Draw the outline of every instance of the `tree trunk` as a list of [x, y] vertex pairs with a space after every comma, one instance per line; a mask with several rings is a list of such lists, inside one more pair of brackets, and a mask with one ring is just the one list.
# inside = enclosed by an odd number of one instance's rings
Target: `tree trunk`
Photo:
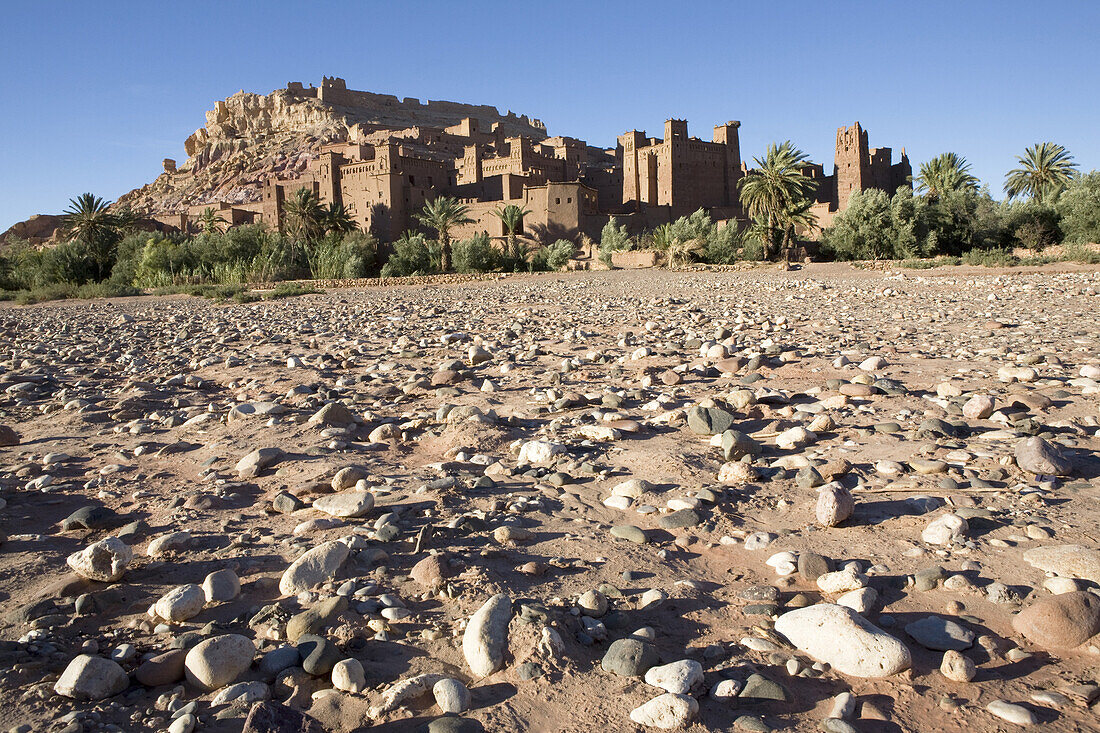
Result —
[[442, 272], [447, 273], [451, 271], [452, 267], [452, 253], [451, 244], [448, 238], [444, 237], [441, 243], [441, 268]]

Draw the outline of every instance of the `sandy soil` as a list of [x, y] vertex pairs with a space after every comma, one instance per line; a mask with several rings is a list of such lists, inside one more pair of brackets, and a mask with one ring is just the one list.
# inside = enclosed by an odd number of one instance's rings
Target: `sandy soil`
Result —
[[[617, 272], [522, 276], [464, 285], [343, 290], [271, 303], [221, 305], [185, 297], [124, 299], [0, 308], [0, 422], [19, 433], [19, 444], [0, 451], [0, 727], [69, 731], [166, 729], [173, 709], [194, 700], [199, 730], [241, 731], [249, 704], [211, 705], [214, 694], [183, 683], [147, 688], [132, 676], [142, 660], [198, 637], [237, 632], [255, 640], [259, 657], [279, 645], [282, 625], [249, 624], [270, 603], [288, 616], [347, 589], [367, 589], [324, 628], [344, 657], [361, 661], [368, 689], [358, 694], [334, 690], [328, 675], [264, 674], [257, 663], [239, 679], [267, 682], [273, 701], [291, 700], [330, 730], [412, 731], [441, 716], [430, 692], [372, 718], [369, 711], [393, 683], [424, 672], [455, 676], [473, 693], [467, 717], [489, 731], [642, 730], [629, 713], [663, 690], [600, 669], [610, 642], [650, 626], [661, 663], [695, 658], [706, 672], [690, 731], [729, 730], [746, 714], [778, 730], [820, 730], [837, 694], [850, 690], [858, 702], [848, 721], [857, 731], [1008, 730], [1016, 727], [984, 709], [994, 699], [1022, 704], [1046, 731], [1097, 730], [1097, 647], [1047, 651], [1013, 630], [1012, 615], [1045, 596], [1047, 574], [1022, 559], [1026, 550], [1049, 544], [1099, 548], [1100, 392], [1080, 370], [1100, 364], [1100, 271], [1080, 266], [998, 271], [974, 268], [879, 272], [812, 264], [790, 272], [770, 268], [738, 273]], [[764, 561], [782, 551], [820, 553], [838, 567], [855, 560], [879, 599], [864, 616], [910, 647], [912, 668], [879, 680], [811, 669], [814, 660], [771, 630], [773, 617], [800, 603], [836, 600], [800, 573], [781, 576]], [[758, 440], [753, 480], [731, 487], [717, 481], [723, 451], [685, 425], [686, 410], [709, 399], [734, 414], [734, 428]], [[465, 621], [494, 593], [508, 593], [515, 607], [504, 668], [479, 680], [464, 659], [461, 641]], [[973, 632], [974, 681], [950, 682], [939, 671], [941, 655], [906, 636], [905, 624], [932, 614], [950, 617]], [[147, 613], [163, 593], [225, 567], [239, 575], [242, 593], [169, 628]], [[120, 663], [131, 679], [127, 690], [101, 701], [79, 701], [54, 692], [59, 675], [81, 651], [108, 657], [125, 644]], [[278, 579], [295, 557], [326, 541], [351, 537], [361, 544], [328, 583], [298, 596], [280, 596]], [[117, 583], [89, 582], [66, 567], [67, 556], [137, 520], [125, 535], [134, 557]], [[823, 527], [814, 515], [819, 488], [800, 483], [798, 469], [845, 458], [852, 466], [836, 478], [855, 497], [855, 513], [837, 527]], [[309, 503], [332, 492], [331, 478], [345, 466], [361, 466], [377, 504], [365, 517], [330, 521]], [[1012, 461], [1014, 445], [1028, 435], [1041, 435], [1073, 461], [1070, 475], [1054, 478], [1024, 471]], [[719, 679], [744, 680], [757, 672], [785, 687], [788, 701], [721, 700], [707, 693]], [[603, 586], [610, 604], [603, 641], [584, 636], [575, 604], [581, 593]], [[922, 541], [921, 532], [935, 517], [966, 508], [971, 517], [965, 538], [940, 547]], [[836, 424], [801, 447], [782, 449], [774, 436], [824, 413]], [[409, 577], [411, 568], [430, 553], [441, 553], [453, 575], [435, 589]], [[260, 447], [279, 447], [286, 456], [256, 477], [239, 478], [236, 461]], [[775, 614], [747, 614], [742, 591], [760, 583], [780, 590]], [[517, 466], [519, 446], [537, 439], [564, 447], [551, 465]], [[830, 400], [860, 375], [896, 381], [901, 390]], [[625, 509], [604, 505], [613, 487], [634, 477], [655, 485]], [[65, 517], [90, 504], [113, 511], [105, 527], [63, 530]], [[150, 539], [178, 529], [192, 534], [190, 545], [158, 558], [145, 552]], [[960, 408], [973, 393], [994, 396], [1001, 420], [965, 418]], [[309, 418], [336, 399], [357, 418], [345, 426], [313, 426]], [[917, 591], [912, 575], [937, 564], [965, 581]], [[662, 529], [670, 503], [696, 507], [695, 526]], [[743, 365], [728, 374], [701, 349], [719, 342]], [[412, 614], [384, 621], [378, 596], [395, 595]], [[493, 531], [505, 525], [529, 529], [530, 540], [501, 543]], [[271, 508], [279, 491], [297, 496], [305, 506], [288, 514]], [[646, 545], [613, 538], [616, 524], [643, 529]], [[932, 417], [957, 425], [955, 438], [920, 429]], [[912, 469], [914, 459], [943, 459], [945, 471], [926, 475]], [[747, 550], [743, 538], [761, 531], [777, 535], [765, 549]], [[554, 652], [539, 643], [543, 623], [560, 635], [564, 647]], [[237, 406], [276, 403], [278, 415], [244, 414]], [[593, 426], [618, 426], [613, 440], [585, 439]], [[440, 417], [446, 405], [477, 407], [463, 419]], [[750, 651], [744, 638], [772, 639], [777, 651]], [[732, 408], [731, 391], [752, 391], [753, 404]], [[1032, 698], [1046, 690], [1067, 696], [1061, 707]], [[1010, 587], [1008, 603], [987, 593], [994, 581]], [[667, 599], [643, 609], [642, 593], [662, 590]], [[532, 624], [520, 619], [523, 604], [546, 613]], [[536, 663], [542, 675], [523, 679], [524, 662]], [[369, 437], [386, 423], [397, 427], [383, 440]], [[473, 346], [488, 352], [485, 362], [470, 365]], [[874, 356], [884, 362], [866, 371], [857, 366]], [[379, 520], [392, 511], [395, 534]], [[1000, 369], [1032, 369], [1007, 378]]]

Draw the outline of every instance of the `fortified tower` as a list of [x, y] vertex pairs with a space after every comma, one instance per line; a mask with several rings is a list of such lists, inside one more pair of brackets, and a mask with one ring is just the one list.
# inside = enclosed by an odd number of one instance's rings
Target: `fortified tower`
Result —
[[837, 195], [837, 208], [842, 211], [847, 208], [849, 199], [852, 193], [870, 187], [870, 159], [867, 133], [857, 121], [853, 126], [838, 128], [834, 161]]

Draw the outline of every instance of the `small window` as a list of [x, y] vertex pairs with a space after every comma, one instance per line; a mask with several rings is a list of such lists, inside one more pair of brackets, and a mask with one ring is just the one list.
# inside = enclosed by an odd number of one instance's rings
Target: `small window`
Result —
[[571, 204], [572, 202], [572, 198], [570, 197], [568, 198], [567, 199], [567, 204]]
[[409, 178], [410, 185], [415, 185], [415, 177], [412, 175], [410, 175]]
[[560, 198], [556, 198], [556, 199], [555, 203], [560, 206], [561, 200]]

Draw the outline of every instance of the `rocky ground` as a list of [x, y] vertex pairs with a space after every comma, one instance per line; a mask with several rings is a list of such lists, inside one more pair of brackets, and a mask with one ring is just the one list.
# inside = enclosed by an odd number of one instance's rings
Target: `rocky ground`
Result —
[[1100, 458], [1100, 270], [1084, 268], [1008, 273], [954, 269], [904, 275], [813, 265], [801, 270], [730, 273], [617, 272], [519, 277], [460, 285], [343, 290], [285, 301], [225, 306], [179, 296], [0, 309], [0, 611], [0, 727], [20, 731], [627, 731], [682, 727], [689, 730], [992, 731], [1031, 725], [1059, 731], [1097, 730], [1100, 611]]

